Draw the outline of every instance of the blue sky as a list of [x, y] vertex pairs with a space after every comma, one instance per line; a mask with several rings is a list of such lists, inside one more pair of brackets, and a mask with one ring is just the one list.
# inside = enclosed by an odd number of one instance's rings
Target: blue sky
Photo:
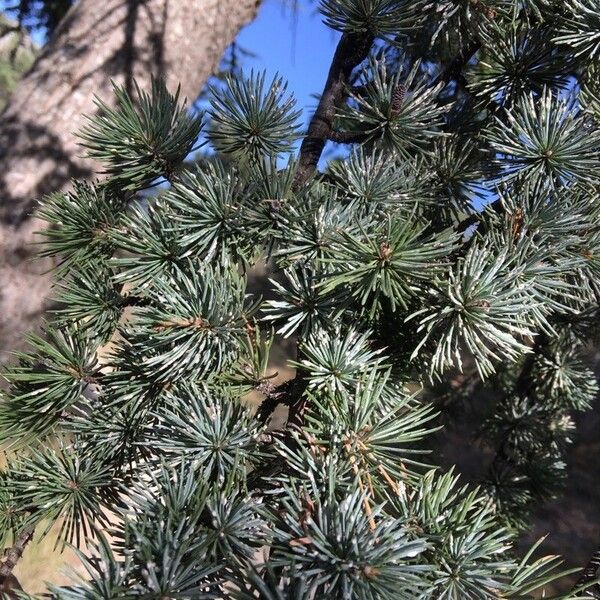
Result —
[[[313, 0], [298, 0], [295, 13], [290, 8], [291, 0], [264, 0], [256, 19], [242, 30], [238, 36], [237, 41], [241, 47], [256, 56], [243, 59], [242, 64], [243, 70], [248, 72], [252, 69], [266, 71], [268, 81], [276, 74], [281, 74], [288, 83], [288, 91], [292, 93], [296, 99], [298, 108], [303, 110], [302, 121], [306, 127], [318, 100], [314, 97], [322, 92], [337, 43], [341, 34], [325, 26], [317, 9], [317, 2]], [[327, 148], [320, 162], [321, 169], [332, 156], [346, 153], [344, 148], [336, 147], [332, 155]], [[282, 167], [288, 160], [282, 157], [280, 161]], [[300, 144], [300, 140], [295, 145], [297, 150]]]
[[340, 34], [328, 28], [322, 23], [320, 14], [316, 11], [316, 3], [308, 0], [300, 0], [295, 17], [283, 0], [265, 0], [255, 21], [244, 28], [238, 37], [239, 44], [244, 48], [256, 54], [256, 58], [248, 58], [243, 61], [244, 69], [265, 69], [270, 77], [278, 72], [288, 80], [289, 89], [297, 99], [299, 107], [305, 109], [304, 116], [305, 123], [315, 105], [314, 94], [318, 94], [322, 91], [337, 41]]

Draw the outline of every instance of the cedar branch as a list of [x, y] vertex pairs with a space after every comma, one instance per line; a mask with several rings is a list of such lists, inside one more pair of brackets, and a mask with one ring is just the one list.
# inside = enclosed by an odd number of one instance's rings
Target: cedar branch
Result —
[[[5, 550], [3, 559], [0, 565], [0, 591], [8, 593], [15, 589], [22, 589], [18, 581], [12, 573], [15, 567], [22, 556], [27, 545], [33, 537], [35, 526], [29, 525], [24, 528], [15, 539], [13, 545]], [[4, 589], [8, 586], [11, 589]]]
[[366, 33], [344, 33], [338, 43], [321, 98], [309, 125], [307, 134], [301, 146], [299, 159], [293, 187], [297, 189], [304, 185], [315, 171], [325, 145], [330, 138], [337, 108], [341, 105], [346, 96], [346, 90], [352, 72], [367, 56], [374, 41], [374, 35]]

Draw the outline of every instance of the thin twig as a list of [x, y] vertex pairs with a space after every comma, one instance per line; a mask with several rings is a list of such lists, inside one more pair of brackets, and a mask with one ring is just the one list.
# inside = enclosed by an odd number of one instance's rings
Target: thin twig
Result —
[[298, 415], [305, 391], [308, 383], [302, 378], [297, 376], [293, 379], [285, 382], [279, 386], [275, 386], [268, 382], [261, 384], [256, 390], [265, 395], [265, 398], [259, 407], [256, 415], [258, 420], [264, 424], [268, 421], [272, 414], [279, 405], [284, 405], [289, 408], [288, 423], [294, 422]]
[[[600, 546], [593, 554], [583, 571], [579, 579], [572, 590], [573, 592], [589, 584], [598, 577], [600, 566]], [[600, 584], [596, 583], [586, 589], [587, 594], [594, 598], [600, 598]]]
[[345, 443], [345, 447], [349, 459], [360, 490], [363, 495], [363, 505], [365, 510], [365, 514], [367, 517], [369, 522], [369, 526], [372, 532], [376, 529], [376, 524], [374, 520], [369, 500], [369, 495], [366, 491], [362, 480], [360, 471], [356, 462], [356, 458], [349, 443]]
[[35, 526], [29, 525], [22, 530], [16, 538], [12, 546], [6, 549], [4, 553], [4, 558], [0, 566], [0, 583], [11, 576], [12, 572], [22, 555], [27, 545], [33, 537]]
[[151, 303], [150, 299], [145, 297], [129, 294], [124, 296], [123, 296], [119, 303], [121, 307], [145, 307], [150, 305]]
[[367, 138], [367, 134], [361, 132], [339, 131], [332, 129], [329, 136], [330, 140], [336, 143], [345, 144], [361, 143]]

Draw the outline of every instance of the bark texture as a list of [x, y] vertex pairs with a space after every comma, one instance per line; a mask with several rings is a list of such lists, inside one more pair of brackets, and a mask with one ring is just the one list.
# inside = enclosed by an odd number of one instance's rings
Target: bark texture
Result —
[[71, 178], [91, 178], [98, 166], [83, 158], [74, 133], [84, 124], [84, 114], [94, 114], [94, 94], [108, 102], [112, 100], [110, 79], [130, 87], [134, 78], [144, 87], [148, 87], [151, 74], [164, 77], [173, 91], [180, 82], [183, 95], [193, 102], [207, 78], [214, 72], [227, 46], [232, 42], [240, 28], [254, 18], [261, 0], [80, 0], [67, 14], [29, 73], [20, 83], [0, 119], [0, 363], [7, 360], [10, 351], [21, 345], [24, 333], [38, 325], [44, 312], [52, 275], [47, 273], [50, 263], [35, 258], [36, 248], [32, 244], [43, 225], [34, 215], [38, 199], [45, 194], [68, 187]]

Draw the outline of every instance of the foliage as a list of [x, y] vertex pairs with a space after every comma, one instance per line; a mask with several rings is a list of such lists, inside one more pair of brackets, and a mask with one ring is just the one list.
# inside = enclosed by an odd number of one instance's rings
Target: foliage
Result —
[[74, 2], [74, 0], [14, 0], [4, 5], [3, 10], [7, 11], [10, 16], [17, 19], [20, 26], [25, 27], [30, 31], [34, 31], [42, 29], [52, 33]]
[[280, 77], [275, 77], [265, 91], [265, 75], [251, 73], [250, 78], [244, 82], [229, 76], [227, 81], [228, 87], [225, 94], [221, 94], [215, 89], [211, 100], [212, 108], [210, 114], [211, 118], [208, 135], [216, 150], [237, 158], [244, 157], [258, 158], [265, 155], [270, 156], [289, 150], [291, 142], [296, 138], [295, 123], [300, 113], [294, 110], [295, 99], [285, 96], [287, 85]]
[[25, 31], [12, 21], [0, 15], [0, 111], [3, 109], [21, 77], [30, 68], [34, 61], [38, 50]]
[[114, 184], [125, 190], [135, 190], [143, 188], [160, 176], [170, 179], [176, 166], [189, 154], [199, 133], [201, 124], [199, 120], [189, 115], [184, 107], [178, 106], [179, 89], [173, 96], [167, 91], [162, 81], [153, 80], [151, 94], [135, 87], [139, 108], [124, 90], [115, 86], [116, 108], [112, 108], [99, 100], [95, 101], [101, 114], [81, 131], [80, 138], [90, 157], [103, 161], [106, 166], [106, 174], [110, 175]]
[[334, 29], [345, 32], [362, 33], [366, 32], [381, 36], [388, 35], [395, 36], [401, 28], [403, 22], [411, 23], [408, 17], [412, 16], [411, 2], [404, 0], [359, 0], [355, 1], [349, 0], [322, 0], [320, 7], [326, 25]]
[[[581, 20], [597, 6], [589, 0], [563, 3], [560, 14], [545, 0], [488, 2], [484, 0], [322, 0], [318, 6], [327, 24], [343, 33], [328, 83], [298, 158], [292, 157], [299, 113], [282, 77], [229, 77], [213, 94], [206, 116], [192, 115], [157, 81], [150, 91], [116, 89], [117, 109], [105, 109], [80, 135], [90, 155], [103, 163], [104, 179], [43, 200], [40, 214], [49, 224], [42, 252], [58, 260], [57, 307], [46, 330], [4, 375], [7, 385], [0, 402], [0, 439], [15, 452], [0, 478], [0, 525], [4, 542], [61, 523], [60, 541], [81, 546], [85, 575], [70, 586], [50, 589], [53, 598], [218, 598], [522, 600], [537, 597], [565, 573], [558, 557], [537, 557], [539, 543], [520, 559], [513, 543], [530, 524], [532, 507], [558, 495], [565, 473], [565, 452], [574, 434], [574, 413], [591, 407], [599, 388], [586, 359], [586, 345], [597, 338], [600, 265], [598, 83], [595, 20]], [[478, 483], [439, 469], [437, 445], [451, 416], [436, 411], [453, 401], [466, 413], [475, 403], [473, 439], [485, 450]], [[294, 379], [276, 385], [268, 352], [279, 336], [296, 345]], [[349, 152], [320, 171], [307, 169], [327, 139], [351, 146]], [[264, 300], [253, 295], [249, 273], [264, 260], [273, 274]], [[204, 125], [207, 149], [193, 165], [185, 162]], [[585, 586], [560, 598], [586, 598]], [[373, 47], [364, 61], [355, 56], [364, 45]]]

